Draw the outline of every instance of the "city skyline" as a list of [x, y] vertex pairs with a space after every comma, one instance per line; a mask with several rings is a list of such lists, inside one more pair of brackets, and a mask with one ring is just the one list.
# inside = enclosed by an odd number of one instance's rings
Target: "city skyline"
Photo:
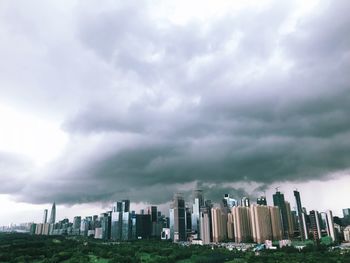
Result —
[[[208, 199], [214, 208], [222, 207], [223, 204], [229, 207], [250, 207], [251, 205], [266, 206], [271, 206], [278, 207], [280, 211], [281, 221], [287, 220], [285, 212], [283, 212], [286, 208], [281, 207], [281, 202], [287, 206], [287, 211], [295, 212], [297, 216], [301, 215], [296, 227], [301, 228], [301, 239], [307, 239], [308, 234], [304, 232], [306, 228], [305, 218], [308, 212], [320, 210], [301, 204], [300, 192], [294, 188], [293, 194], [294, 198], [289, 199], [290, 195], [280, 191], [280, 187], [276, 187], [270, 197], [265, 191], [262, 195], [242, 196], [233, 196], [232, 194], [222, 193], [220, 198], [215, 199], [207, 198], [203, 189], [193, 189], [188, 193], [185, 194], [180, 192], [175, 193], [172, 199], [167, 202], [160, 205], [156, 205], [144, 202], [138, 203], [134, 203], [125, 198], [121, 201], [114, 201], [96, 210], [96, 207], [91, 208], [91, 210], [87, 210], [82, 214], [76, 214], [79, 209], [72, 207], [72, 213], [70, 216], [62, 215], [56, 220], [56, 202], [53, 202], [50, 210], [46, 207], [40, 211], [43, 220], [37, 220], [38, 216], [34, 216], [31, 210], [31, 220], [12, 222], [9, 224], [0, 225], [0, 226], [17, 225], [24, 223], [46, 223], [50, 224], [67, 219], [71, 220], [77, 216], [82, 217], [89, 217], [93, 215], [102, 214], [108, 211], [113, 212], [125, 211], [129, 212], [133, 211], [137, 214], [146, 212], [150, 214], [151, 208], [154, 208], [166, 216], [168, 216], [173, 206], [173, 203], [177, 196], [184, 200], [184, 208], [189, 209], [191, 216], [191, 220], [192, 230], [200, 234], [199, 220], [201, 207], [205, 207], [205, 203]], [[340, 213], [331, 213], [335, 216], [341, 218], [349, 215], [350, 208], [343, 207]], [[334, 211], [330, 206], [320, 211]], [[285, 229], [289, 229], [288, 225], [291, 222], [288, 222]], [[281, 195], [283, 200], [278, 201]], [[50, 217], [47, 216], [50, 211]], [[277, 201], [274, 199], [278, 196]]]
[[[349, 207], [350, 163], [350, 78], [348, 71], [350, 64], [349, 1], [221, 1], [140, 1], [111, 1], [101, 4], [97, 1], [31, 1], [0, 1], [0, 179], [0, 209], [7, 212], [0, 217], [0, 225], [43, 220], [43, 211], [56, 202], [57, 213], [46, 213], [46, 220], [59, 220], [77, 215], [92, 215], [91, 211], [105, 211], [115, 200], [129, 199], [136, 208], [155, 204], [161, 209], [166, 209], [175, 191], [188, 196], [193, 189], [202, 189], [208, 199], [217, 200], [225, 192], [231, 196], [256, 198], [266, 191], [269, 205], [277, 187], [291, 204], [280, 202], [280, 206], [296, 207], [293, 191], [297, 188], [302, 194], [302, 205], [313, 211], [314, 219], [319, 211], [333, 210], [333, 215], [342, 216], [342, 209]], [[197, 205], [195, 219], [202, 213]], [[317, 220], [313, 220], [314, 227], [317, 234]]]
[[245, 197], [235, 199], [229, 194], [223, 194], [220, 201], [207, 200], [202, 189], [193, 189], [191, 196], [186, 198], [182, 193], [174, 193], [172, 200], [169, 205], [169, 213], [164, 213], [155, 206], [149, 206], [136, 211], [129, 200], [125, 199], [114, 202], [112, 208], [102, 213], [90, 215], [85, 217], [75, 215], [73, 221], [66, 218], [62, 220], [56, 221], [56, 202], [52, 204], [49, 222], [47, 222], [48, 209], [44, 209], [42, 222], [30, 222], [16, 226], [0, 227], [1, 231], [19, 231], [37, 235], [62, 235], [91, 237], [108, 241], [130, 241], [140, 239], [172, 240], [174, 242], [188, 242], [202, 245], [234, 242], [239, 243], [253, 243], [264, 244], [268, 247], [272, 246], [272, 241], [279, 242], [279, 246], [291, 245], [294, 241], [305, 242], [329, 242], [340, 242], [344, 239], [348, 241], [345, 233], [347, 225], [350, 219], [349, 214], [350, 208], [343, 208], [343, 217], [333, 217], [333, 212], [329, 208], [325, 211], [310, 210], [302, 205], [300, 191], [294, 190], [293, 192], [297, 206], [297, 211], [291, 209], [290, 202], [285, 199], [284, 195], [277, 187], [273, 197], [273, 204], [266, 203], [266, 196], [261, 196], [255, 200]]

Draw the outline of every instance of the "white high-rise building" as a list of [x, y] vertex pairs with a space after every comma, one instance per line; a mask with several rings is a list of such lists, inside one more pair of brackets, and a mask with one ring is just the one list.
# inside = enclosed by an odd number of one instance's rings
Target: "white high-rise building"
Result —
[[334, 226], [333, 215], [331, 210], [327, 210], [326, 213], [326, 227], [328, 236], [330, 236], [334, 242], [336, 239], [336, 238]]
[[205, 244], [209, 244], [211, 239], [210, 232], [210, 220], [211, 220], [210, 216], [210, 212], [209, 208], [205, 207], [202, 207], [200, 213], [200, 217], [201, 217], [200, 221], [200, 225], [201, 239], [204, 245]]
[[200, 240], [201, 236], [200, 231], [201, 230], [200, 225], [201, 215], [200, 217], [200, 212], [201, 206], [202, 208], [204, 204], [203, 191], [201, 190], [194, 190], [193, 193], [193, 197], [192, 216], [192, 231], [195, 233], [197, 233], [197, 236]]

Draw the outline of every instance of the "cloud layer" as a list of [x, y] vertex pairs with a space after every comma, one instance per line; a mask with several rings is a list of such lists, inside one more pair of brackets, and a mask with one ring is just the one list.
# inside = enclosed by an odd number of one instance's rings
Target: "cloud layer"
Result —
[[[6, 101], [40, 115], [62, 120], [62, 128], [69, 136], [69, 142], [62, 156], [45, 167], [32, 173], [16, 187], [0, 187], [1, 192], [11, 192], [17, 199], [37, 203], [56, 201], [69, 204], [97, 201], [105, 201], [126, 197], [136, 201], [163, 203], [170, 199], [174, 191], [188, 191], [197, 185], [206, 189], [209, 196], [216, 197], [218, 191], [229, 191], [227, 184], [240, 182], [257, 183], [261, 187], [279, 181], [307, 181], [315, 179], [325, 180], [332, 174], [350, 169], [350, 78], [348, 72], [350, 65], [350, 19], [346, 12], [350, 7], [348, 1], [322, 2], [315, 8], [298, 16], [301, 5], [294, 3], [267, 2], [262, 8], [245, 7], [203, 20], [194, 18], [180, 24], [157, 13], [162, 9], [146, 1], [141, 4], [137, 1], [108, 3], [101, 7], [97, 2], [49, 5], [40, 2], [40, 8], [21, 6], [12, 1], [1, 4], [0, 21], [2, 31], [0, 55], [5, 58], [0, 63], [0, 93]], [[1, 161], [11, 168], [14, 164], [6, 156], [0, 155]], [[231, 190], [239, 195], [245, 194], [243, 189]], [[9, 177], [18, 178], [17, 172]]]

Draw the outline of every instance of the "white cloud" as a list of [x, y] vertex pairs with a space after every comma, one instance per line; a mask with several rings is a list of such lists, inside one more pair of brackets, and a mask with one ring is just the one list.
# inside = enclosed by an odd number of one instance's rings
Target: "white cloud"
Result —
[[42, 166], [55, 159], [58, 157], [65, 147], [68, 140], [68, 135], [60, 129], [60, 123], [49, 120], [44, 120], [37, 117], [36, 116], [26, 112], [21, 112], [14, 109], [3, 104], [0, 104], [0, 121], [1, 125], [0, 134], [0, 150], [3, 151], [23, 155], [33, 160], [37, 165]]

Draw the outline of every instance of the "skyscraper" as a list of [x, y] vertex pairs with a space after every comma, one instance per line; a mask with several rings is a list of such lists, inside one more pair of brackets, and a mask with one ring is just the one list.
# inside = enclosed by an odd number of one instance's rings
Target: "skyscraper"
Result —
[[272, 234], [271, 217], [270, 213], [269, 208], [268, 206], [252, 205], [250, 207], [251, 224], [252, 228], [252, 234], [254, 242], [260, 243], [264, 243], [266, 239], [267, 240], [272, 240]]
[[121, 240], [126, 241], [131, 240], [132, 236], [132, 222], [131, 213], [128, 211], [122, 211], [122, 227]]
[[122, 212], [122, 203], [120, 202], [115, 202], [112, 209], [111, 220], [111, 239], [116, 240], [121, 240], [121, 230]]
[[321, 231], [319, 217], [319, 213], [317, 211], [313, 210], [311, 211], [310, 212], [310, 218], [311, 232], [312, 230], [314, 240], [317, 240], [321, 238]]
[[185, 202], [182, 194], [178, 193], [174, 195], [173, 206], [173, 239], [175, 242], [178, 241], [185, 241], [186, 239], [186, 232], [185, 211]]
[[344, 208], [346, 209], [342, 209], [343, 213], [343, 217], [346, 218], [350, 218], [350, 208]]
[[111, 224], [111, 238], [114, 240], [130, 240], [132, 235], [132, 221], [130, 211], [130, 201], [128, 200], [123, 200], [120, 202], [116, 202], [113, 207], [112, 213]]
[[336, 239], [336, 238], [334, 226], [333, 215], [331, 210], [327, 210], [326, 213], [326, 224], [328, 237], [329, 235], [332, 239], [334, 242]]
[[202, 208], [204, 204], [203, 191], [201, 190], [194, 190], [193, 193], [193, 198], [192, 217], [191, 223], [192, 225], [192, 231], [195, 233], [197, 233], [197, 237], [200, 239], [201, 238], [200, 231], [200, 222], [201, 218], [200, 216], [200, 212], [201, 206]]
[[75, 216], [73, 222], [73, 229], [80, 229], [81, 223], [81, 216]]
[[272, 237], [273, 240], [281, 240], [283, 237], [282, 232], [283, 234], [283, 232], [280, 209], [278, 207], [274, 206], [269, 206], [270, 215], [271, 219]]
[[191, 234], [192, 230], [192, 216], [191, 209], [188, 207], [185, 208], [185, 212], [186, 228], [186, 232], [187, 234]]
[[55, 201], [52, 206], [50, 217], [49, 224], [54, 224], [56, 219], [56, 208]]
[[147, 213], [152, 216], [151, 217], [151, 235], [154, 237], [160, 236], [160, 231], [158, 234], [158, 219], [157, 206], [150, 206], [149, 208], [148, 206]]
[[227, 218], [227, 238], [230, 240], [234, 240], [234, 217], [232, 213], [228, 213]]
[[212, 229], [212, 238], [213, 242], [220, 242], [226, 239], [227, 237], [227, 214], [219, 208], [213, 208], [211, 209]]
[[201, 217], [200, 221], [200, 225], [201, 239], [204, 245], [205, 244], [209, 244], [211, 240], [211, 227], [210, 229], [211, 223], [211, 217], [210, 208], [208, 207], [202, 207], [200, 211], [200, 217]]
[[252, 239], [251, 222], [250, 220], [249, 209], [248, 207], [236, 206], [238, 207], [234, 207], [230, 210], [233, 216], [235, 230], [234, 228], [235, 239], [235, 242], [239, 243], [244, 242], [250, 242]]
[[295, 198], [297, 207], [298, 225], [300, 236], [302, 240], [304, 240], [308, 239], [308, 235], [306, 221], [305, 214], [304, 214], [301, 202], [300, 194], [299, 191], [295, 190], [294, 193]]
[[151, 215], [147, 214], [139, 214], [137, 215], [136, 216], [136, 238], [139, 239], [147, 239], [151, 237], [152, 228]]
[[278, 191], [276, 191], [276, 192], [273, 196], [273, 200], [274, 206], [280, 207], [279, 208], [281, 217], [283, 232], [283, 237], [287, 239], [289, 238], [289, 228], [288, 219], [287, 208], [286, 210], [284, 195]]
[[294, 237], [294, 224], [291, 211], [290, 203], [287, 201], [285, 201], [285, 205], [287, 214], [288, 224], [288, 230], [289, 236], [290, 238]]
[[47, 209], [44, 209], [43, 222], [43, 224], [46, 224], [47, 223], [47, 219], [48, 211]]

